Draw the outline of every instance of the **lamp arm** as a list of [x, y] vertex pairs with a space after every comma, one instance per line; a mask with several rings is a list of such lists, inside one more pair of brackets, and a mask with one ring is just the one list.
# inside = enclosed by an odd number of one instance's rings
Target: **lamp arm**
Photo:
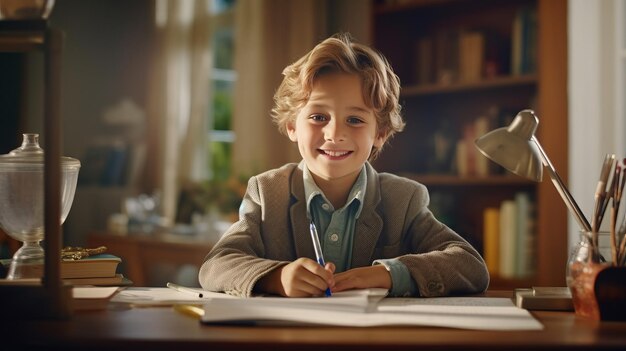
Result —
[[547, 167], [552, 181], [557, 190], [570, 211], [579, 224], [581, 230], [589, 232], [591, 230], [591, 226], [567, 188], [562, 181], [548, 157], [535, 136], [534, 135], [530, 138], [536, 145], [541, 155], [543, 164]]

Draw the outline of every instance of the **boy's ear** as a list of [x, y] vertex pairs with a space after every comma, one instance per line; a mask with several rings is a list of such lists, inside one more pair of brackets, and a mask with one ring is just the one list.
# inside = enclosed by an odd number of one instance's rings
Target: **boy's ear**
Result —
[[384, 145], [388, 137], [388, 134], [386, 130], [379, 130], [375, 140], [373, 146], [379, 149]]
[[295, 126], [295, 121], [291, 120], [292, 121], [287, 122], [286, 126], [286, 130], [289, 138], [292, 142], [297, 142], [297, 138]]

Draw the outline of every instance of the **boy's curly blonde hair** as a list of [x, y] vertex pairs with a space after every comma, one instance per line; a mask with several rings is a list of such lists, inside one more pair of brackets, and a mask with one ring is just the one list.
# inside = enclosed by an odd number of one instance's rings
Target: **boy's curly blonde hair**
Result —
[[[300, 109], [304, 107], [310, 96], [314, 82], [322, 74], [333, 72], [341, 72], [358, 75], [362, 79], [363, 98], [366, 105], [374, 110], [377, 122], [377, 129], [389, 138], [395, 133], [403, 130], [405, 124], [400, 113], [401, 107], [399, 103], [400, 81], [384, 56], [367, 46], [353, 42], [348, 34], [339, 34], [324, 40], [303, 57], [283, 70], [284, 78], [274, 96], [275, 105], [272, 111], [272, 118], [281, 133], [287, 134], [287, 124], [295, 119]], [[374, 148], [369, 159], [375, 159], [381, 150]]]

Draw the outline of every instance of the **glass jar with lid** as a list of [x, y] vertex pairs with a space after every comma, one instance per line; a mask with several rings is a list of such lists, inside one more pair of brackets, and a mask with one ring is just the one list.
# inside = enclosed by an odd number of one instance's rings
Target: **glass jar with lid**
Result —
[[[45, 238], [44, 227], [44, 151], [39, 145], [39, 134], [23, 134], [23, 142], [21, 146], [7, 154], [0, 156], [0, 227], [11, 237], [23, 243], [13, 256], [6, 279], [37, 278], [42, 277], [43, 273], [44, 252], [39, 243]], [[80, 166], [80, 160], [68, 157], [61, 157], [60, 164], [61, 224], [65, 221], [73, 201], [77, 183]]]

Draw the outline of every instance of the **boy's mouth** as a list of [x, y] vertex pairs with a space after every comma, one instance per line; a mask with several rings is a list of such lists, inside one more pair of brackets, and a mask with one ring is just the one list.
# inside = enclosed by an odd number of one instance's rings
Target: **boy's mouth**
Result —
[[352, 151], [340, 150], [328, 150], [318, 149], [320, 153], [329, 157], [333, 159], [340, 159], [345, 157], [352, 153]]

